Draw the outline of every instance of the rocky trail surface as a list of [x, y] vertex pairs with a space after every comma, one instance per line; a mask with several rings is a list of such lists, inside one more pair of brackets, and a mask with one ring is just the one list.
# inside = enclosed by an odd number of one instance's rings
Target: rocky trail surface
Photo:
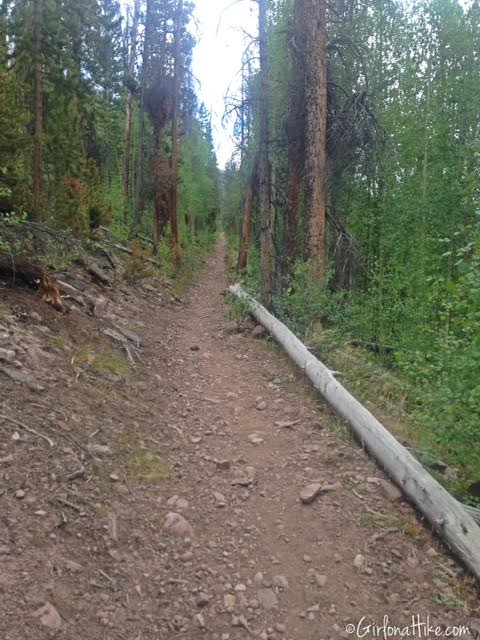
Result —
[[[383, 624], [384, 616], [401, 628], [417, 616], [435, 626], [469, 625], [472, 638], [480, 631], [480, 604], [474, 583], [423, 525], [417, 515], [269, 339], [251, 324], [229, 321], [223, 294], [226, 288], [225, 247], [222, 239], [185, 300], [166, 300], [152, 287], [123, 287], [109, 294], [103, 318], [61, 317], [33, 298], [21, 316], [22, 295], [9, 292], [0, 324], [3, 349], [16, 352], [20, 372], [31, 371], [30, 383], [4, 375], [0, 379], [0, 634], [1, 640], [37, 640], [54, 637], [85, 640], [242, 639], [247, 638], [305, 640], [377, 636], [364, 625]], [[107, 323], [130, 334], [129, 366], [108, 329]], [[359, 634], [350, 629], [364, 618]]]

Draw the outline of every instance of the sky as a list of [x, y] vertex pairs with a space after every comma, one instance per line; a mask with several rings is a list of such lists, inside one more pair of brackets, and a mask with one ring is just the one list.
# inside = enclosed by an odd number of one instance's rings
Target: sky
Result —
[[249, 37], [244, 33], [256, 35], [256, 3], [251, 0], [196, 0], [194, 16], [197, 23], [196, 30], [197, 45], [194, 50], [193, 63], [193, 73], [199, 82], [198, 91], [200, 100], [204, 102], [206, 107], [212, 113], [212, 121], [218, 164], [221, 169], [231, 156], [234, 149], [232, 134], [233, 121], [229, 123], [226, 128], [221, 124], [224, 111], [224, 97], [228, 93], [238, 94], [240, 87], [240, 71], [242, 54]]

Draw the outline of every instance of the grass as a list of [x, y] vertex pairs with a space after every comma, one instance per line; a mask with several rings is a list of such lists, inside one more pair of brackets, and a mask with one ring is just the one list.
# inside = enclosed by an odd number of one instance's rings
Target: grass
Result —
[[[409, 448], [429, 470], [431, 474], [449, 491], [458, 498], [472, 504], [475, 500], [468, 492], [468, 486], [480, 478], [480, 458], [476, 456], [473, 447], [470, 455], [465, 456], [465, 450], [459, 451], [448, 442], [442, 441], [435, 426], [424, 417], [426, 406], [418, 407], [418, 388], [413, 382], [392, 369], [383, 356], [371, 352], [363, 348], [350, 345], [333, 330], [325, 329], [317, 323], [310, 325], [304, 341], [316, 356], [332, 369], [342, 373], [340, 381], [364, 406], [370, 410], [401, 443]], [[341, 422], [329, 421], [328, 427], [331, 432], [344, 439], [353, 440], [350, 431]], [[248, 313], [237, 301], [230, 301], [230, 315], [237, 318]], [[447, 476], [434, 468], [440, 460], [457, 472], [457, 478]], [[299, 376], [295, 374], [295, 379], [299, 382]]]
[[69, 347], [69, 339], [67, 335], [63, 333], [61, 333], [56, 336], [55, 336], [54, 340], [57, 347], [63, 350], [67, 350]]
[[93, 370], [99, 373], [103, 373], [107, 372], [119, 375], [123, 374], [127, 368], [128, 364], [125, 358], [118, 356], [100, 355], [96, 355], [93, 360], [92, 367]]
[[348, 474], [343, 477], [344, 482], [349, 486], [355, 487], [356, 486], [360, 484], [360, 482], [358, 478], [352, 475]]
[[132, 443], [132, 434], [124, 433], [119, 440], [118, 445], [111, 459], [91, 460], [92, 470], [98, 479], [109, 491], [112, 485], [110, 474], [118, 469], [124, 469], [123, 473], [119, 473], [121, 479], [124, 477], [131, 486], [142, 485], [162, 485], [170, 476], [167, 456], [162, 452], [157, 452], [140, 443]]
[[137, 446], [130, 453], [127, 462], [127, 477], [130, 482], [139, 484], [142, 483], [157, 485], [161, 484], [168, 479], [170, 474], [166, 456], [153, 451], [149, 448]]
[[[341, 382], [360, 402], [373, 413], [398, 440], [412, 451], [444, 487], [459, 498], [467, 498], [466, 487], [480, 476], [480, 460], [459, 461], [453, 452], [436, 440], [430, 425], [425, 424], [417, 417], [416, 390], [412, 383], [398, 375], [385, 364], [381, 357], [362, 348], [339, 342], [335, 334], [327, 330], [322, 330], [309, 335], [306, 342], [314, 351], [315, 355], [332, 369], [342, 373]], [[433, 468], [438, 461], [442, 461], [451, 467], [458, 469], [458, 479], [450, 478]], [[338, 427], [331, 426], [335, 432]]]
[[328, 422], [327, 427], [328, 431], [335, 436], [341, 440], [351, 443], [355, 441], [354, 436], [352, 432], [346, 424], [340, 420], [336, 419], [333, 416]]
[[173, 282], [171, 289], [173, 295], [179, 297], [183, 296], [193, 282], [195, 278], [196, 273], [194, 267], [189, 263], [185, 264], [182, 264]]
[[91, 345], [85, 345], [77, 350], [72, 358], [71, 363], [74, 368], [80, 368], [82, 371], [88, 369], [99, 374], [104, 373], [112, 373], [120, 375], [128, 368], [127, 360], [122, 356], [115, 354], [105, 352], [101, 353], [96, 353]]

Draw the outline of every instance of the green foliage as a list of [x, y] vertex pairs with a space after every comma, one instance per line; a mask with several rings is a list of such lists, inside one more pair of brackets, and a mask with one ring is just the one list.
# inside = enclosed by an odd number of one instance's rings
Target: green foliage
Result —
[[[116, 237], [126, 240], [137, 232], [152, 235], [155, 129], [148, 115], [157, 108], [148, 102], [160, 85], [171, 92], [173, 88], [174, 24], [178, 3], [174, 0], [154, 0], [139, 4], [136, 17], [139, 21], [135, 57], [132, 61], [132, 24], [127, 26], [119, 0], [66, 0], [61, 3], [43, 0], [40, 13], [41, 31], [40, 45], [42, 121], [41, 142], [41, 218], [46, 224], [83, 237], [100, 225], [110, 225]], [[0, 7], [0, 158], [5, 171], [0, 174], [0, 188], [8, 189], [12, 210], [32, 212], [33, 184], [35, 58], [37, 54], [34, 40], [33, 17], [34, 2], [4, 2]], [[195, 42], [187, 26], [193, 10], [193, 4], [185, 1], [181, 37], [183, 75], [180, 100], [181, 161], [179, 187], [179, 222], [186, 249], [195, 234], [214, 236], [218, 211], [218, 177], [209, 115], [204, 107], [198, 107], [189, 67]], [[132, 112], [128, 197], [124, 186], [127, 99]], [[166, 174], [171, 170], [171, 116], [170, 112], [163, 131]], [[141, 211], [133, 226], [134, 199]], [[142, 122], [143, 126], [143, 144], [139, 141]], [[0, 195], [0, 211], [6, 211]], [[149, 39], [143, 37], [148, 30]]]
[[132, 252], [125, 262], [125, 280], [131, 284], [134, 284], [143, 279], [153, 276], [155, 271], [149, 260], [151, 256], [150, 252], [142, 246], [142, 244], [138, 241], [132, 241], [129, 248]]
[[56, 216], [60, 224], [69, 229], [77, 236], [85, 234], [99, 226], [108, 224], [111, 219], [111, 208], [102, 196], [99, 185], [95, 189], [80, 179], [67, 176], [60, 182], [58, 194], [58, 202], [56, 210]]
[[[385, 349], [377, 361], [405, 384], [408, 412], [416, 419], [410, 437], [461, 470], [457, 491], [480, 475], [480, 315], [479, 230], [480, 194], [480, 121], [478, 107], [480, 100], [480, 9], [475, 1], [468, 6], [456, 0], [416, 0], [405, 5], [383, 0], [360, 4], [335, 5], [329, 20], [328, 158], [329, 274], [326, 284], [311, 282], [303, 258], [305, 223], [300, 205], [297, 264], [290, 278], [284, 264], [285, 236], [289, 197], [289, 156], [297, 132], [289, 130], [296, 80], [292, 64], [302, 43], [291, 44], [294, 0], [272, 2], [269, 28], [271, 161], [275, 179], [275, 220], [276, 312], [309, 343], [327, 334], [339, 346], [350, 338]], [[256, 147], [257, 123], [254, 117], [248, 129], [241, 162], [232, 160], [225, 173], [227, 230], [238, 237], [242, 217], [244, 196]], [[258, 220], [254, 224], [247, 283], [254, 292], [259, 274], [255, 255], [259, 239]], [[256, 101], [257, 77], [254, 69], [243, 87], [247, 101]]]
[[181, 149], [181, 156], [179, 198], [179, 205], [184, 231], [183, 235], [208, 234], [213, 238], [219, 211], [218, 174], [215, 155], [213, 151], [212, 141], [201, 127], [199, 122], [193, 121], [191, 129]]
[[416, 341], [418, 346], [412, 353], [400, 351], [397, 355], [397, 364], [417, 385], [418, 412], [427, 428], [428, 437], [443, 449], [451, 459], [473, 469], [478, 465], [478, 455], [480, 451], [480, 434], [478, 428], [478, 420], [480, 416], [480, 382], [478, 374], [480, 367], [480, 228], [478, 224], [470, 233], [471, 241], [453, 252], [454, 264], [459, 273], [455, 281], [443, 275], [430, 280], [429, 304], [438, 311], [437, 319], [432, 325], [423, 327], [420, 335]]
[[276, 297], [274, 302], [275, 310], [295, 333], [304, 338], [316, 323], [321, 323], [327, 314], [329, 299], [325, 283], [314, 279], [310, 275], [308, 262], [297, 262], [292, 275], [283, 291]]
[[[26, 213], [7, 210], [2, 213], [2, 218], [0, 222], [0, 252], [11, 254], [19, 252], [21, 248], [21, 244], [17, 238], [15, 233], [15, 229], [26, 217]], [[0, 202], [7, 203], [11, 201], [12, 192], [10, 188], [0, 185]], [[6, 170], [0, 167], [0, 177], [6, 175]]]

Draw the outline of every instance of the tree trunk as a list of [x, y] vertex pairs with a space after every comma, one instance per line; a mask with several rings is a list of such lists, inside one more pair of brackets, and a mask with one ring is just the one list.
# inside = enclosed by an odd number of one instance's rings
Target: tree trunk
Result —
[[33, 0], [34, 20], [34, 147], [33, 170], [33, 201], [32, 218], [39, 222], [42, 218], [42, 192], [43, 170], [43, 95], [42, 48], [43, 14], [43, 0]]
[[8, 6], [5, 0], [2, 3], [0, 0], [0, 73], [7, 70], [8, 58], [7, 31], [7, 20]]
[[248, 252], [250, 241], [250, 236], [252, 220], [255, 186], [257, 178], [257, 168], [255, 164], [249, 182], [244, 211], [240, 243], [240, 247], [237, 266], [237, 271], [242, 271], [246, 269], [248, 262]]
[[137, 229], [141, 224], [143, 209], [144, 164], [145, 134], [145, 99], [147, 74], [150, 62], [150, 35], [152, 15], [152, 0], [147, 0], [146, 9], [144, 43], [143, 48], [139, 114], [139, 135], [137, 157], [137, 167], [136, 172], [133, 215], [134, 221], [134, 229]]
[[152, 169], [151, 173], [154, 195], [154, 215], [153, 238], [153, 254], [157, 253], [160, 240], [164, 234], [170, 217], [170, 200], [171, 196], [170, 181], [170, 168], [167, 156], [165, 152], [164, 146], [165, 126], [155, 136], [156, 140], [154, 153], [152, 157]]
[[144, 96], [141, 95], [139, 110], [139, 130], [138, 139], [137, 162], [137, 166], [135, 180], [134, 196], [133, 215], [133, 225], [136, 230], [141, 224], [143, 213], [143, 200], [144, 168], [144, 155], [145, 123], [145, 111]]
[[174, 97], [172, 127], [171, 182], [171, 226], [172, 244], [175, 252], [177, 250], [179, 241], [178, 226], [178, 164], [179, 142], [180, 103], [181, 93], [182, 59], [181, 42], [183, 15], [183, 0], [178, 0], [176, 15], [175, 36], [174, 71]]
[[288, 146], [288, 168], [287, 191], [287, 203], [285, 225], [285, 247], [284, 274], [288, 276], [291, 272], [297, 257], [297, 237], [300, 212], [300, 197], [303, 178], [303, 169], [305, 149], [305, 91], [304, 82], [305, 56], [301, 44], [303, 40], [305, 29], [300, 4], [297, 0], [294, 5], [293, 32], [291, 50], [291, 54], [293, 73], [293, 79], [290, 94], [290, 104], [287, 124]]
[[240, 165], [241, 167], [243, 162], [245, 151], [245, 78], [244, 63], [242, 59], [241, 76], [241, 92], [240, 115], [240, 123], [241, 127], [240, 138]]
[[272, 294], [272, 249], [271, 226], [271, 182], [269, 152], [269, 124], [268, 75], [267, 23], [267, 0], [259, 0], [259, 38], [260, 72], [259, 119], [260, 126], [259, 139], [259, 199], [260, 221], [261, 269], [261, 282], [262, 298], [266, 306], [270, 305]]
[[[128, 93], [127, 98], [125, 118], [125, 134], [124, 157], [123, 180], [124, 204], [124, 220], [126, 223], [128, 210], [130, 193], [131, 144], [134, 98], [134, 93], [132, 87], [131, 83], [127, 88]], [[128, 65], [128, 81], [133, 84], [133, 79], [135, 71], [135, 67], [137, 47], [138, 28], [140, 9], [140, 0], [135, 0], [134, 12], [131, 33], [131, 38]]]
[[349, 423], [357, 437], [369, 452], [379, 463], [428, 520], [436, 531], [446, 542], [477, 578], [480, 578], [480, 530], [468, 511], [449, 494], [367, 409], [362, 406], [335, 378], [330, 370], [307, 350], [304, 344], [285, 326], [249, 295], [238, 284], [230, 288], [230, 292], [246, 302], [254, 316], [271, 334], [340, 416]]
[[287, 193], [287, 211], [285, 229], [285, 275], [290, 274], [297, 258], [297, 238], [300, 210], [300, 195], [303, 175], [301, 165], [293, 158], [289, 158]]
[[326, 0], [297, 0], [302, 3], [305, 28], [305, 96], [306, 118], [305, 153], [305, 207], [307, 236], [306, 241], [307, 255], [310, 262], [312, 277], [324, 278], [326, 270], [326, 134], [327, 116], [327, 75], [326, 52]]

